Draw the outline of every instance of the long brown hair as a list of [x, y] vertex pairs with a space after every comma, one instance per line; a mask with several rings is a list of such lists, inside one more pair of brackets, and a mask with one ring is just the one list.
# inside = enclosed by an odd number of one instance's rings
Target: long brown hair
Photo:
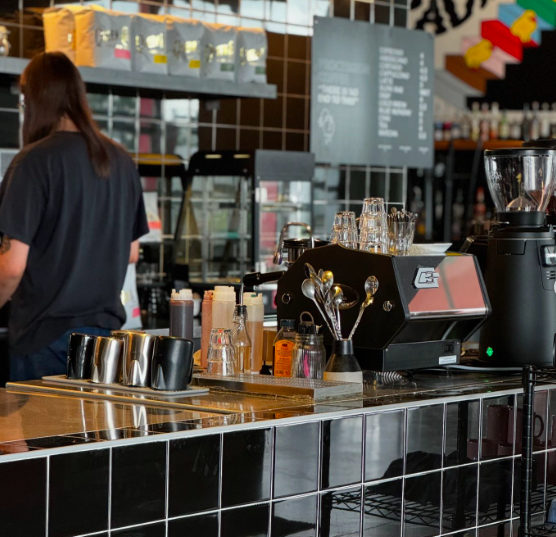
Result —
[[87, 145], [89, 156], [96, 171], [101, 177], [108, 177], [110, 170], [110, 145], [114, 143], [101, 133], [93, 118], [87, 101], [85, 85], [78, 70], [65, 54], [57, 52], [36, 54], [23, 72], [20, 83], [25, 102], [23, 130], [23, 141], [24, 145], [39, 141], [57, 130], [62, 119], [66, 117], [72, 121], [83, 136]]

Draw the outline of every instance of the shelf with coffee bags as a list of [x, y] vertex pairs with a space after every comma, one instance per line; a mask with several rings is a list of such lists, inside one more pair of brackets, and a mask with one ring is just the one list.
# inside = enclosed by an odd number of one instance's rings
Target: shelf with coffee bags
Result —
[[[276, 99], [277, 95], [277, 86], [272, 84], [238, 83], [230, 81], [204, 78], [192, 78], [183, 76], [165, 75], [101, 68], [79, 67], [83, 79], [89, 88], [100, 88], [111, 89], [116, 92], [121, 91], [138, 90], [145, 95], [159, 95], [164, 93], [167, 98], [190, 96], [196, 95], [215, 98], [226, 98], [230, 97]], [[0, 74], [19, 76], [28, 64], [28, 59], [8, 57], [0, 57]]]

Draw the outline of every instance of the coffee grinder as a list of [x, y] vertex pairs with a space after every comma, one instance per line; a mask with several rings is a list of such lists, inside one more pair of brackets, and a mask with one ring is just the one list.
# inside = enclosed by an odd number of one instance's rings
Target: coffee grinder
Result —
[[556, 246], [554, 229], [546, 223], [546, 209], [553, 194], [556, 182], [556, 151], [536, 148], [485, 150], [485, 164], [487, 181], [497, 211], [498, 223], [494, 225], [488, 237], [485, 275], [485, 281], [492, 308], [492, 314], [482, 327], [480, 337], [479, 358], [498, 366], [521, 366], [529, 364], [545, 367], [553, 367], [555, 363], [556, 325]]

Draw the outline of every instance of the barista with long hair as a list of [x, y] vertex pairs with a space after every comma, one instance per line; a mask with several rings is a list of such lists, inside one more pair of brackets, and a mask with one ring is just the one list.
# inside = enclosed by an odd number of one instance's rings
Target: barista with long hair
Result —
[[23, 137], [24, 149], [17, 155], [6, 173], [0, 189], [0, 308], [11, 299], [9, 324], [10, 380], [26, 380], [65, 372], [68, 335], [73, 331], [105, 335], [112, 329], [120, 328], [126, 319], [120, 296], [128, 264], [138, 261], [138, 239], [148, 231], [140, 181], [134, 163], [124, 150], [101, 133], [95, 123], [87, 103], [85, 86], [77, 69], [67, 57], [60, 53], [42, 53], [33, 58], [20, 78], [24, 110]]

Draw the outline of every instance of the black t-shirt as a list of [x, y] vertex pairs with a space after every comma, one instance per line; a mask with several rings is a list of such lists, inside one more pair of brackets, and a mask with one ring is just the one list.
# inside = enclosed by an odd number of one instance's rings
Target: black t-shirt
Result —
[[148, 233], [148, 228], [140, 180], [132, 159], [119, 147], [111, 146], [111, 165], [109, 178], [98, 177], [88, 155], [85, 139], [79, 132], [59, 131], [21, 151], [11, 164], [0, 187], [0, 233], [5, 234], [30, 246], [27, 266], [20, 284], [12, 298], [9, 325], [10, 352], [15, 355], [26, 355], [36, 352], [57, 339], [65, 332], [73, 328], [92, 326], [110, 329], [120, 328], [126, 317], [120, 296], [129, 260], [131, 242]]

